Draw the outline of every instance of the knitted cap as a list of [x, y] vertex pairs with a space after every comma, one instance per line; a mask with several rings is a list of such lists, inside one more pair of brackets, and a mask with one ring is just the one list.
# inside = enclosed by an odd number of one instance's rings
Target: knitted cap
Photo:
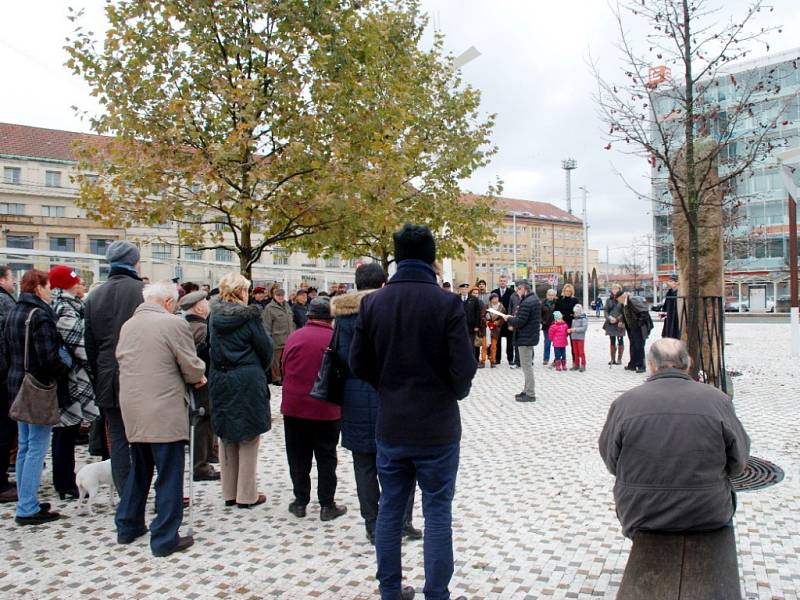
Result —
[[436, 251], [435, 241], [428, 227], [406, 223], [401, 230], [397, 231], [393, 234], [394, 244], [394, 257], [397, 262], [408, 259], [417, 259], [429, 264], [435, 263]]
[[553, 314], [554, 319], [561, 319], [563, 318], [563, 314], [559, 311], [554, 311]]
[[124, 240], [116, 240], [109, 245], [106, 250], [106, 260], [110, 263], [120, 263], [133, 266], [139, 262], [140, 258], [140, 252], [138, 247], [132, 243]]
[[308, 312], [308, 318], [315, 320], [332, 320], [333, 318], [331, 312], [330, 303], [328, 299], [324, 297], [317, 297], [310, 302]]
[[72, 267], [65, 265], [55, 265], [50, 270], [48, 274], [48, 278], [51, 288], [58, 288], [66, 290], [70, 289], [76, 285], [81, 283], [81, 279]]

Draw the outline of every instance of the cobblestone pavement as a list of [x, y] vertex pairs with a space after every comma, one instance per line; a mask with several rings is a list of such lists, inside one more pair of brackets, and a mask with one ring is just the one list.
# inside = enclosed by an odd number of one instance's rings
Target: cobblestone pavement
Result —
[[[537, 347], [537, 403], [517, 404], [512, 397], [522, 389], [522, 373], [504, 366], [478, 371], [471, 396], [462, 403], [464, 430], [458, 488], [454, 509], [455, 571], [452, 583], [453, 595], [464, 594], [470, 599], [613, 598], [619, 586], [630, 545], [620, 534], [612, 499], [612, 480], [598, 456], [596, 442], [611, 400], [645, 378], [608, 365], [606, 339], [594, 320], [587, 339], [588, 371], [560, 373], [542, 368]], [[13, 505], [0, 505], [0, 597], [113, 599], [132, 598], [196, 599], [201, 598], [328, 598], [360, 600], [377, 597], [373, 548], [367, 543], [359, 514], [349, 453], [340, 448], [338, 501], [349, 508], [348, 514], [334, 522], [322, 523], [312, 502], [307, 519], [297, 520], [286, 511], [291, 497], [280, 416], [260, 446], [259, 488], [269, 497], [266, 505], [250, 510], [223, 507], [217, 482], [196, 483], [196, 544], [190, 551], [164, 559], [152, 558], [146, 536], [130, 546], [116, 546], [112, 510], [103, 505], [94, 517], [78, 515], [74, 504], [54, 500], [48, 471], [42, 484], [45, 498], [69, 517], [59, 522], [35, 528], [18, 528], [13, 523]], [[727, 327], [729, 368], [742, 373], [735, 378], [737, 410], [751, 436], [753, 454], [776, 463], [786, 471], [785, 481], [769, 489], [740, 494], [736, 525], [743, 588], [747, 598], [796, 598], [800, 583], [800, 461], [798, 454], [796, 363], [788, 358], [789, 334], [786, 324], [736, 324]], [[422, 542], [404, 543], [405, 581], [422, 590]], [[278, 416], [279, 397], [276, 393], [271, 410]], [[422, 526], [418, 495], [415, 522]]]

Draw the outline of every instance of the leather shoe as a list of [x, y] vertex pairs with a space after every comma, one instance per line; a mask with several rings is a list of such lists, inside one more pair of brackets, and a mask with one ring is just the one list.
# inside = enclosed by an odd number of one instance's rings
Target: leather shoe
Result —
[[639, 367], [641, 368], [635, 368], [635, 372], [641, 374], [646, 372], [646, 370], [647, 369]]
[[194, 542], [193, 536], [186, 536], [184, 537], [179, 537], [177, 544], [168, 550], [159, 552], [153, 551], [153, 555], [157, 557], [165, 557], [177, 552], [180, 552], [185, 550], [192, 546]]
[[335, 519], [343, 515], [348, 511], [346, 507], [337, 505], [334, 503], [333, 505], [321, 507], [320, 512], [320, 521], [330, 521]]
[[60, 491], [58, 492], [60, 500], [64, 500], [69, 499], [74, 500], [79, 498], [80, 494], [77, 488], [65, 491]]
[[298, 518], [304, 518], [306, 515], [306, 505], [301, 504], [296, 500], [289, 504], [289, 512]]
[[405, 523], [402, 529], [402, 537], [412, 540], [420, 540], [423, 536], [423, 532], [419, 529], [415, 528], [411, 522], [407, 522], [409, 523]]
[[399, 600], [412, 600], [415, 596], [415, 589], [411, 586], [407, 586], [402, 589], [399, 596]]
[[126, 545], [134, 542], [135, 540], [144, 535], [148, 532], [148, 529], [145, 527], [131, 535], [127, 535], [123, 536], [118, 534], [117, 539], [117, 543]]
[[39, 512], [33, 515], [25, 517], [15, 517], [15, 521], [17, 525], [37, 525], [60, 519], [60, 514], [56, 512], [50, 512], [41, 508]]
[[257, 500], [253, 503], [237, 503], [238, 508], [243, 509], [247, 509], [266, 503], [266, 496], [263, 494], [259, 494]]
[[519, 402], [535, 402], [536, 400], [535, 396], [529, 396], [525, 394], [521, 394], [521, 395], [516, 397], [516, 401]]
[[9, 503], [18, 501], [17, 489], [13, 484], [9, 488], [0, 493], [0, 503]]
[[220, 472], [213, 470], [194, 474], [193, 481], [197, 482], [204, 481], [216, 481], [220, 480]]

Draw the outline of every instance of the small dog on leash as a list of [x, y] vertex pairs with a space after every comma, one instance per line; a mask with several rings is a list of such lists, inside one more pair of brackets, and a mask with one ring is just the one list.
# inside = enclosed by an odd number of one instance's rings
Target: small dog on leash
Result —
[[114, 487], [110, 459], [99, 462], [94, 462], [84, 465], [78, 472], [76, 476], [76, 482], [79, 493], [79, 499], [78, 503], [79, 509], [85, 498], [90, 514], [94, 514], [93, 505], [96, 497], [101, 486], [105, 485], [109, 486], [109, 504], [113, 509], [114, 501]]

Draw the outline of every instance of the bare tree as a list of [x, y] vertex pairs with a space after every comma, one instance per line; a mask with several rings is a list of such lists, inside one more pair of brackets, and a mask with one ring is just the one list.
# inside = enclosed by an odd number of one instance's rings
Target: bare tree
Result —
[[[723, 228], [723, 207], [737, 195], [737, 185], [777, 147], [785, 144], [778, 134], [785, 106], [761, 106], [774, 100], [788, 71], [777, 67], [748, 69], [731, 64], [746, 58], [754, 48], [770, 49], [766, 39], [776, 28], [757, 26], [758, 14], [772, 10], [760, 0], [755, 0], [736, 18], [725, 18], [724, 3], [714, 4], [708, 0], [618, 0], [612, 7], [618, 26], [624, 77], [618, 81], [602, 77], [594, 66], [598, 89], [596, 97], [601, 117], [608, 128], [606, 149], [622, 145], [625, 152], [641, 155], [651, 163], [654, 201], [672, 209], [672, 227], [686, 318], [684, 333], [693, 361], [693, 376], [702, 368], [700, 355], [709, 348], [723, 349], [718, 340], [709, 340], [701, 297], [722, 295], [724, 259]], [[639, 20], [647, 27], [642, 39], [637, 40], [626, 27], [629, 19]], [[719, 386], [721, 373], [714, 373], [708, 381]], [[797, 61], [789, 62], [787, 69], [796, 69]]]

